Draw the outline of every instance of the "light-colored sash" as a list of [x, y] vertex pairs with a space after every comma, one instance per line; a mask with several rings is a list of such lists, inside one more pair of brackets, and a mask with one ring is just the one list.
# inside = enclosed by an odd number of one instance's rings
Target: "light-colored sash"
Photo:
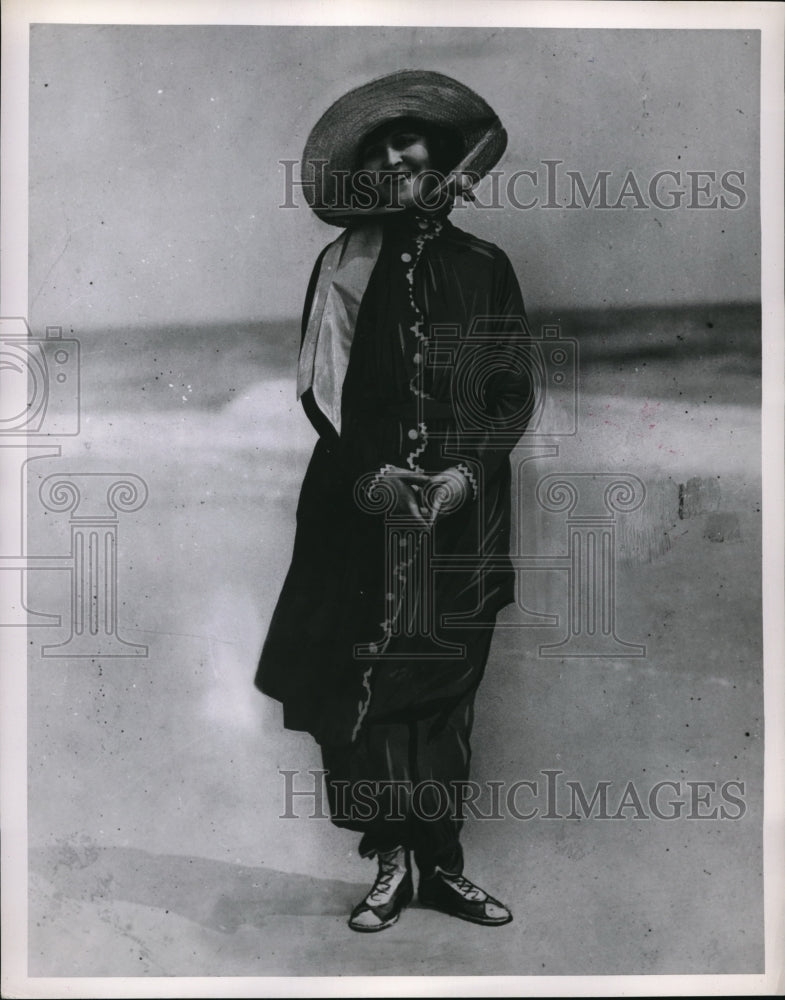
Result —
[[350, 351], [361, 301], [380, 252], [382, 240], [382, 227], [374, 224], [347, 230], [331, 244], [323, 258], [299, 359], [297, 387], [298, 399], [311, 387], [316, 404], [340, 435], [341, 423], [341, 392], [349, 361]]

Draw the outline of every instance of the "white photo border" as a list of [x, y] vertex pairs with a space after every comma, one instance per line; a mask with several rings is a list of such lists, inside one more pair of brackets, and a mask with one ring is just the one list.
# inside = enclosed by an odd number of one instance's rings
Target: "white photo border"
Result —
[[765, 748], [764, 885], [766, 970], [764, 975], [662, 976], [244, 978], [28, 978], [27, 973], [26, 683], [25, 666], [27, 641], [24, 629], [5, 629], [1, 635], [2, 665], [0, 676], [2, 788], [2, 995], [10, 997], [220, 997], [345, 995], [476, 996], [760, 995], [784, 992], [785, 892], [785, 806], [782, 781], [785, 770], [785, 675], [783, 671], [785, 574], [783, 568], [785, 491], [783, 474], [785, 387], [785, 308], [783, 304], [783, 56], [785, 36], [785, 7], [777, 3], [708, 3], [504, 2], [497, 0], [412, 0], [322, 3], [317, 0], [15, 0], [5, 0], [2, 13], [2, 205], [0, 240], [0, 316], [25, 316], [27, 311], [27, 164], [29, 26], [34, 23], [184, 25], [222, 24], [487, 26], [682, 29], [753, 29], [761, 31], [761, 180], [763, 371], [763, 573]]

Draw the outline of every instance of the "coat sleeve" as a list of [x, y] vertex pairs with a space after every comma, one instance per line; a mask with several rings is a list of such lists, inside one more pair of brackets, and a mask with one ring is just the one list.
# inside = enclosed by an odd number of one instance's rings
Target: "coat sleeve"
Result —
[[491, 307], [488, 317], [476, 317], [472, 329], [461, 348], [453, 390], [453, 404], [458, 422], [460, 449], [470, 467], [475, 463], [481, 467], [485, 483], [498, 473], [529, 424], [535, 407], [536, 379], [536, 357], [519, 285], [510, 261], [502, 251], [498, 251], [489, 303]]

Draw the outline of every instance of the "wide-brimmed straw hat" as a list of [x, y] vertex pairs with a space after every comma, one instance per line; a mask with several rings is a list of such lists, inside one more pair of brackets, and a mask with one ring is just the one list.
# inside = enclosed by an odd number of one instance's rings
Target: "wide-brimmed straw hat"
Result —
[[413, 118], [455, 134], [461, 148], [459, 162], [450, 166], [481, 178], [499, 161], [507, 146], [507, 135], [497, 115], [484, 99], [471, 89], [452, 78], [436, 72], [421, 70], [403, 70], [371, 81], [346, 93], [328, 108], [313, 128], [306, 142], [301, 165], [301, 179], [306, 200], [318, 217], [331, 224], [344, 226], [364, 213], [347, 210], [345, 179], [357, 171], [361, 145], [366, 136], [385, 122], [401, 118]]

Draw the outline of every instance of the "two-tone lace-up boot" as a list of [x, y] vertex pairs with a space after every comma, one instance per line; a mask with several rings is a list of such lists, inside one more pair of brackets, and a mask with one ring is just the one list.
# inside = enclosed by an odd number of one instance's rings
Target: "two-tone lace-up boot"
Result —
[[360, 932], [371, 932], [380, 931], [393, 925], [398, 919], [401, 912], [413, 899], [413, 884], [408, 853], [404, 847], [397, 847], [390, 851], [377, 854], [379, 870], [375, 882], [367, 895], [353, 910], [348, 922], [350, 929]]
[[423, 906], [469, 921], [488, 926], [501, 926], [512, 921], [512, 914], [501, 902], [490, 895], [462, 875], [446, 872], [437, 866], [432, 874], [420, 879], [418, 897]]

